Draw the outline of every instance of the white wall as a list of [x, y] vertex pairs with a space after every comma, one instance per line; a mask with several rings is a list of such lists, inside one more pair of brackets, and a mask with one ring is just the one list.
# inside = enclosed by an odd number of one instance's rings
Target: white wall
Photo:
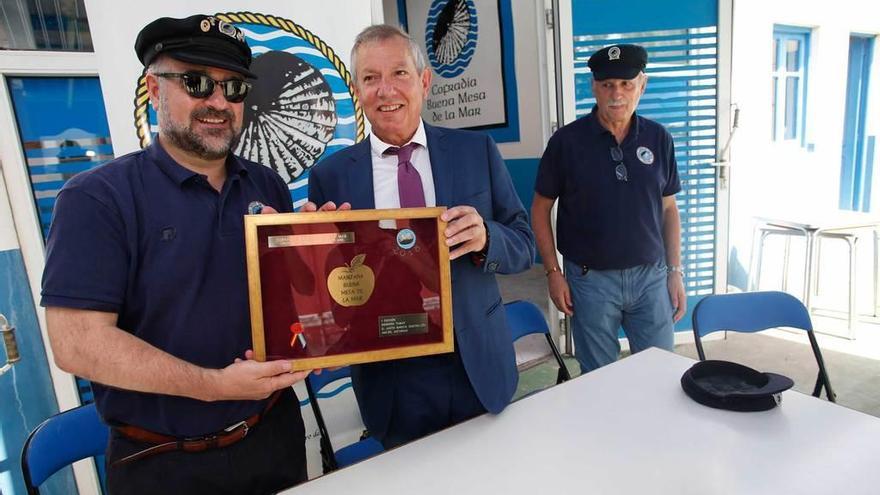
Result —
[[[880, 8], [877, 3], [860, 0], [840, 0], [832, 2], [785, 0], [764, 1], [743, 0], [734, 2], [732, 89], [732, 101], [741, 108], [740, 126], [731, 148], [731, 248], [737, 252], [731, 255], [732, 281], [736, 283], [736, 262], [747, 270], [751, 251], [753, 216], [782, 216], [794, 219], [823, 217], [835, 213], [838, 207], [850, 33], [880, 34]], [[811, 28], [808, 67], [808, 88], [806, 108], [806, 143], [814, 149], [809, 151], [798, 144], [771, 142], [771, 61], [774, 23]], [[880, 96], [879, 47], [875, 44], [867, 127], [867, 135], [880, 134]], [[880, 162], [874, 165], [873, 213], [880, 212]]]
[[504, 159], [533, 158], [541, 156], [550, 134], [549, 113], [547, 93], [548, 89], [545, 49], [545, 31], [543, 13], [543, 0], [511, 0], [512, 6], [514, 30], [514, 45], [520, 129], [520, 141], [516, 143], [501, 143], [499, 147]]

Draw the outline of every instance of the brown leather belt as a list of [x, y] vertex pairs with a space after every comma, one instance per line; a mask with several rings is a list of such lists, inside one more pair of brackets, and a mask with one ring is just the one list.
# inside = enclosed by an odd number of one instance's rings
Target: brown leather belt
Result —
[[281, 395], [281, 391], [276, 391], [270, 398], [265, 408], [259, 413], [253, 415], [214, 434], [193, 438], [179, 438], [154, 432], [131, 425], [114, 426], [113, 428], [124, 436], [132, 440], [154, 445], [113, 462], [114, 465], [128, 463], [161, 453], [173, 451], [198, 452], [227, 447], [240, 441], [246, 437], [250, 429], [254, 427], [276, 403]]

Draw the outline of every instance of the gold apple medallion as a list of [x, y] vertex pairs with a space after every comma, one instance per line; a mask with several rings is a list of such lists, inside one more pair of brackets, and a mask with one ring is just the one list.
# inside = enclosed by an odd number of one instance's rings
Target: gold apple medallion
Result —
[[364, 264], [366, 254], [359, 254], [354, 257], [348, 265], [338, 267], [333, 269], [328, 276], [327, 283], [329, 293], [335, 302], [345, 307], [358, 306], [362, 305], [368, 301], [374, 289], [375, 283], [374, 271], [368, 266]]

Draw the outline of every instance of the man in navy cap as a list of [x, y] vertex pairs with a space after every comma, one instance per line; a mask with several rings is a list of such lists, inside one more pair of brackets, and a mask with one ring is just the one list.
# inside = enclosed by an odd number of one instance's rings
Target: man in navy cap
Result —
[[134, 49], [146, 68], [146, 89], [159, 118], [159, 136], [149, 147], [72, 178], [60, 192], [49, 237], [42, 292], [50, 340], [58, 367], [92, 381], [99, 414], [113, 428], [107, 452], [107, 482], [110, 493], [271, 493], [306, 479], [304, 429], [298, 401], [290, 386], [306, 377], [307, 372], [292, 373], [287, 361], [263, 362], [252, 361], [243, 219], [253, 201], [286, 213], [292, 209], [288, 187], [273, 170], [229, 153], [241, 130], [243, 101], [249, 90], [251, 53], [239, 29], [215, 17], [198, 15], [182, 19], [161, 18], [147, 25], [138, 36]]
[[[623, 327], [633, 353], [653, 346], [671, 350], [673, 346], [673, 324], [685, 314], [686, 303], [680, 254], [680, 219], [674, 195], [681, 190], [671, 135], [659, 124], [634, 113], [646, 86], [647, 53], [641, 46], [623, 44], [604, 47], [591, 56], [588, 63], [593, 75], [592, 88], [596, 101], [591, 113], [561, 128], [550, 139], [539, 166], [532, 209], [532, 223], [539, 251], [544, 261], [551, 298], [559, 310], [572, 317], [571, 329], [577, 358], [583, 373], [617, 360], [619, 352], [618, 329]], [[550, 212], [558, 198], [557, 239], [552, 234]], [[557, 263], [556, 246], [563, 256], [563, 268]]]

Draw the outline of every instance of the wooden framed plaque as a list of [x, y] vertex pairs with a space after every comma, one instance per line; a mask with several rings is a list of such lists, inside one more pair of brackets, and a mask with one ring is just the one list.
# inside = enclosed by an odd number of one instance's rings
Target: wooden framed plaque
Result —
[[257, 361], [289, 359], [293, 370], [307, 370], [449, 352], [453, 351], [453, 341], [449, 255], [444, 233], [446, 223], [439, 218], [445, 207], [252, 215], [245, 216], [245, 233], [253, 348]]

